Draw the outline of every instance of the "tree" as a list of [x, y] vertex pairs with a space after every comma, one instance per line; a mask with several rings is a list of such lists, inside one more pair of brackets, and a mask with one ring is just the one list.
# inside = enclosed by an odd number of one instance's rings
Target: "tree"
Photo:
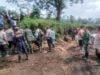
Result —
[[4, 6], [0, 6], [0, 14], [4, 13], [6, 10]]
[[95, 22], [95, 24], [100, 26], [100, 18], [97, 18]]
[[47, 19], [50, 19], [52, 15], [52, 11], [48, 11], [47, 15]]
[[17, 12], [13, 10], [7, 10], [9, 15], [16, 16], [20, 15], [17, 13], [19, 12]]
[[[49, 13], [48, 16], [49, 16], [52, 14], [50, 13], [56, 10], [56, 13], [57, 17], [56, 15], [56, 20], [60, 20], [61, 13], [64, 7], [65, 7], [64, 0], [35, 0], [35, 2], [40, 8], [45, 9], [48, 11], [50, 11]], [[53, 10], [51, 11], [49, 10]]]
[[9, 3], [12, 3], [16, 5], [18, 8], [19, 6], [19, 11], [22, 12], [22, 9], [26, 9], [27, 10], [27, 14], [29, 14], [30, 7], [32, 6], [31, 2], [34, 0], [5, 0]]
[[32, 12], [30, 16], [32, 18], [39, 18], [40, 16], [40, 9], [38, 7], [34, 6], [33, 5], [33, 9]]
[[[66, 7], [66, 2], [68, 1], [72, 3], [70, 4], [79, 3], [79, 2], [83, 3], [83, 0], [35, 0], [35, 2], [39, 7], [40, 5], [40, 9], [41, 8], [54, 11], [53, 9], [57, 10], [56, 11], [56, 20], [60, 21], [58, 20], [60, 20], [63, 9]], [[51, 10], [51, 8], [52, 8], [52, 9]]]
[[[28, 11], [29, 11], [31, 3], [33, 2], [33, 5], [37, 5], [40, 9], [46, 9], [47, 11], [51, 10], [52, 10], [52, 12], [55, 12], [56, 10], [56, 20], [60, 21], [58, 20], [60, 20], [63, 9], [66, 7], [66, 2], [70, 2], [71, 4], [78, 3], [83, 3], [83, 0], [6, 0], [9, 2], [15, 3], [19, 8], [20, 6], [20, 11], [21, 9], [22, 8], [26, 8], [28, 13]], [[25, 2], [26, 2], [26, 3], [25, 4]], [[51, 12], [51, 11], [50, 11], [50, 12]]]
[[73, 23], [74, 23], [75, 19], [75, 17], [71, 15], [70, 16], [70, 22]]

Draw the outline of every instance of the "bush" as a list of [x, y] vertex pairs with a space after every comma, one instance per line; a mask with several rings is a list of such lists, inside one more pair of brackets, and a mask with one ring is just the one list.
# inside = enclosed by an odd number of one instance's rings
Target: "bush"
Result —
[[22, 21], [21, 21], [20, 25], [22, 28], [26, 28], [24, 27], [27, 26], [33, 30], [37, 27], [41, 28], [44, 32], [47, 28], [48, 27], [50, 27], [54, 28], [57, 33], [57, 36], [59, 36], [63, 34], [64, 30], [65, 29], [75, 27], [75, 28], [79, 26], [79, 24], [75, 23], [73, 24], [69, 22], [64, 21], [63, 23], [63, 21], [59, 22], [55, 20], [41, 19], [36, 19], [26, 18]]

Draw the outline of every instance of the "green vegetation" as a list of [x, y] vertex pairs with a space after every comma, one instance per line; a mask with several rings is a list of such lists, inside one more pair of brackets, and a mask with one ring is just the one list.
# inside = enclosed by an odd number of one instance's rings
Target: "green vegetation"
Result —
[[59, 21], [61, 22], [51, 19], [35, 19], [29, 18], [25, 18], [23, 19], [25, 20], [21, 21], [20, 25], [23, 29], [24, 28], [27, 26], [33, 30], [37, 27], [38, 27], [45, 31], [48, 27], [51, 27], [55, 29], [57, 33], [60, 33], [57, 35], [62, 35], [64, 31], [64, 29], [73, 28], [79, 27], [82, 25], [77, 22], [73, 23], [66, 21]]
[[59, 32], [61, 35], [64, 29], [65, 24], [63, 22], [59, 22], [55, 20], [51, 20], [43, 19], [37, 19], [25, 18], [20, 24], [21, 27], [24, 28], [26, 27], [24, 26], [27, 26], [33, 30], [37, 27], [38, 27], [45, 31], [45, 29], [49, 28], [47, 27], [52, 27], [53, 28], [58, 32]]

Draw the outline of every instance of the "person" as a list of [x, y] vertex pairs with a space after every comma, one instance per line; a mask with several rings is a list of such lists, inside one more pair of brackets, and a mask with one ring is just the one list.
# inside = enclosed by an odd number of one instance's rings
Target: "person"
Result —
[[17, 23], [15, 19], [14, 21], [14, 19], [9, 17], [7, 23], [8, 21], [8, 25], [11, 27], [16, 27]]
[[16, 43], [17, 47], [18, 55], [18, 62], [21, 62], [21, 54], [25, 54], [26, 56], [26, 60], [28, 60], [28, 53], [26, 49], [26, 43], [27, 43], [24, 36], [22, 32], [21, 32], [19, 27], [16, 27], [14, 33]]
[[53, 46], [54, 48], [53, 39], [55, 39], [55, 32], [51, 30], [53, 29], [49, 28], [48, 28], [46, 32], [46, 36], [49, 49], [49, 52], [51, 52]]
[[26, 15], [21, 12], [20, 15], [20, 20], [21, 22], [24, 18], [25, 16]]
[[100, 26], [97, 30], [97, 32], [93, 35], [94, 37], [94, 46], [93, 44], [97, 58], [100, 60]]
[[82, 37], [84, 33], [84, 31], [83, 27], [81, 27], [78, 32], [77, 37], [78, 42], [81, 50], [83, 49], [83, 42]]
[[83, 46], [85, 51], [85, 56], [84, 54], [83, 58], [88, 58], [89, 54], [88, 48], [89, 44], [90, 36], [89, 32], [87, 28], [85, 28], [84, 31], [82, 38], [83, 42]]
[[4, 23], [3, 17], [4, 16], [0, 15], [0, 27], [3, 27]]
[[77, 27], [75, 35], [75, 39], [78, 43], [79, 39], [79, 37], [78, 39], [79, 35], [78, 33], [80, 29], [78, 28]]
[[37, 28], [35, 32], [35, 43], [39, 48], [40, 52], [42, 52], [42, 48], [41, 50], [42, 46], [43, 36], [44, 34], [41, 29]]
[[72, 29], [71, 34], [72, 41], [73, 40], [75, 40], [75, 29]]
[[0, 27], [0, 50], [2, 58], [4, 58], [5, 61], [6, 51], [7, 51], [6, 48], [7, 44], [8, 46], [8, 42], [6, 34], [3, 29], [3, 27]]
[[6, 36], [7, 34], [8, 44], [9, 42], [8, 48], [10, 49], [9, 54], [12, 54], [12, 50], [14, 49], [14, 44], [13, 40], [14, 36], [14, 32], [12, 28], [8, 27], [6, 27], [5, 30]]
[[32, 48], [32, 44], [35, 38], [33, 34], [31, 29], [29, 29], [26, 25], [25, 29], [26, 28], [24, 31], [24, 34], [28, 43], [30, 50], [29, 48], [29, 53], [33, 53]]
[[52, 28], [51, 36], [53, 43], [53, 47], [55, 47], [56, 35], [56, 33], [54, 29]]
[[67, 31], [69, 36], [71, 36], [72, 32], [72, 28], [69, 28], [68, 31]]
[[78, 32], [78, 30], [77, 29], [73, 29], [73, 33], [72, 40], [76, 40], [76, 36]]

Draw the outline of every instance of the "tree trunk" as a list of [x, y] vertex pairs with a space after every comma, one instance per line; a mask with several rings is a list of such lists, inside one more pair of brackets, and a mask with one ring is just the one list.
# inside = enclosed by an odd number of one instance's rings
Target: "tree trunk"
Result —
[[61, 17], [61, 10], [59, 6], [57, 10], [56, 9], [57, 13], [56, 20], [59, 21], [60, 21]]
[[62, 7], [62, 0], [55, 0], [55, 4], [57, 13], [56, 20], [59, 21], [60, 21], [61, 17]]

